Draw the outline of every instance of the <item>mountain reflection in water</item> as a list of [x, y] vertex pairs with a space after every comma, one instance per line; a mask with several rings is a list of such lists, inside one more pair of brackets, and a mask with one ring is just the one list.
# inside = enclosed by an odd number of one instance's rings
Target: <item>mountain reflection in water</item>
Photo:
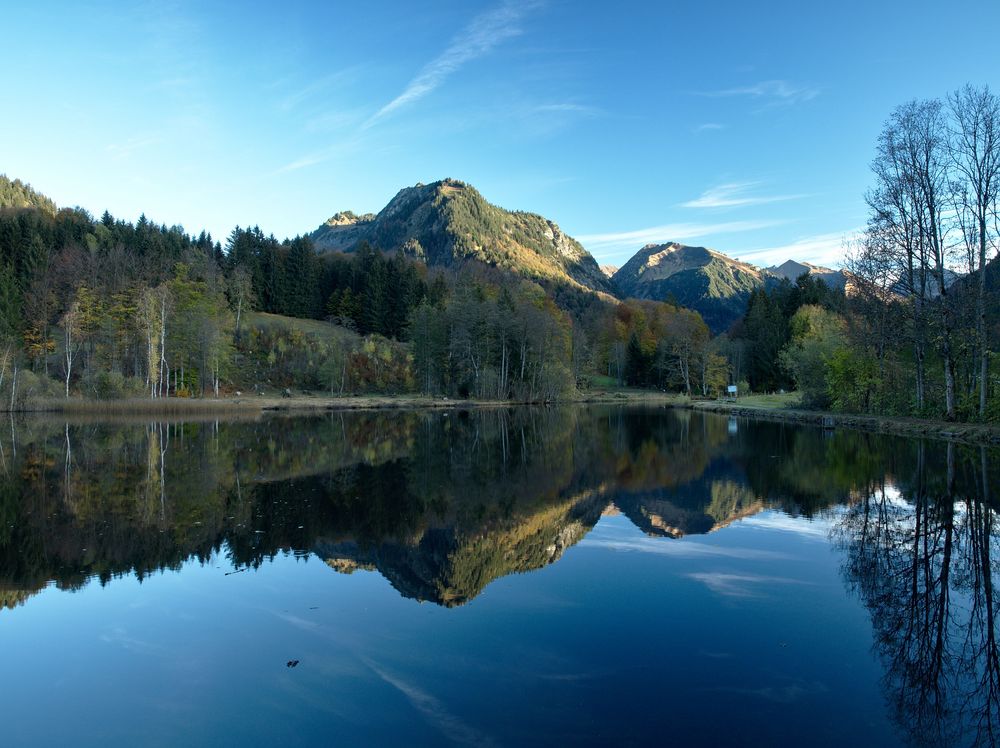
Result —
[[0, 440], [0, 620], [52, 582], [68, 591], [130, 573], [140, 577], [223, 553], [237, 570], [258, 567], [279, 554], [316, 555], [337, 573], [376, 570], [403, 596], [451, 607], [470, 602], [498, 577], [550, 565], [588, 534], [603, 515], [619, 514], [660, 543], [714, 531], [764, 510], [829, 521], [833, 546], [842, 554], [842, 578], [871, 615], [875, 651], [884, 668], [883, 689], [897, 726], [919, 744], [991, 744], [1000, 728], [1000, 650], [996, 640], [998, 596], [991, 577], [998, 563], [997, 454], [986, 449], [741, 420], [735, 430], [726, 418], [676, 410], [563, 407], [436, 412], [344, 413], [253, 421], [70, 423], [29, 419]]
[[[469, 601], [496, 577], [549, 564], [584, 536], [605, 511], [616, 508], [648, 534], [675, 537], [709, 531], [769, 505], [809, 516], [843, 497], [847, 485], [814, 493], [796, 485], [800, 467], [774, 470], [774, 457], [759, 455], [745, 438], [731, 436], [726, 422], [685, 412], [556, 408], [435, 413], [339, 413], [323, 417], [238, 422], [91, 424], [29, 423], [15, 435], [0, 494], [0, 582], [6, 602], [20, 601], [52, 580], [65, 590], [132, 571], [141, 576], [225, 549], [234, 565], [254, 567], [281, 551], [317, 554], [336, 570], [377, 569], [405, 596], [451, 606]], [[779, 439], [795, 439], [792, 461], [822, 463], [831, 445], [814, 432], [784, 433], [781, 427], [762, 427]]]

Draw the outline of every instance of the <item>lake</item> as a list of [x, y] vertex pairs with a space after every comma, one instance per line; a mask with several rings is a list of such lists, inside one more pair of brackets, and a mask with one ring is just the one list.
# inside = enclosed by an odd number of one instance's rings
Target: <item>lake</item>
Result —
[[1000, 455], [993, 449], [755, 421], [671, 409], [569, 406], [471, 411], [345, 413], [226, 422], [23, 420], [0, 429], [0, 659], [3, 663], [4, 744], [41, 746], [592, 745], [990, 745], [1000, 737], [1000, 645], [997, 641]]

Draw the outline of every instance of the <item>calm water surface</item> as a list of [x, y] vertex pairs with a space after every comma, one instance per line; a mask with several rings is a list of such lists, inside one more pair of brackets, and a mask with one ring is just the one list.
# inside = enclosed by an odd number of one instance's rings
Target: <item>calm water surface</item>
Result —
[[18, 423], [0, 439], [0, 639], [4, 744], [41, 746], [400, 745], [990, 745], [1000, 738], [1000, 648], [997, 636], [1000, 455], [987, 449], [746, 421], [672, 410], [568, 407], [475, 412], [347, 414], [241, 422]]

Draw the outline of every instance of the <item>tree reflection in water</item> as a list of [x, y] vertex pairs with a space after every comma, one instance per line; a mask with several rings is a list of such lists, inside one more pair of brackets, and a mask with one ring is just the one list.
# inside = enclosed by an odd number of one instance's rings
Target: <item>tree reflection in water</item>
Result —
[[994, 583], [1000, 541], [994, 497], [990, 495], [991, 468], [987, 449], [960, 452], [954, 444], [916, 444], [914, 459], [892, 478], [873, 482], [850, 504], [835, 531], [839, 543], [846, 552], [843, 570], [848, 584], [869, 610], [874, 630], [875, 649], [885, 665], [884, 690], [895, 720], [917, 745], [995, 745], [1000, 739], [1000, 653], [997, 642], [997, 594]]
[[[319, 555], [337, 571], [377, 568], [403, 595], [451, 606], [467, 602], [499, 575], [533, 569], [555, 560], [596, 523], [618, 486], [637, 491], [674, 485], [702, 474], [712, 454], [727, 438], [725, 424], [711, 420], [689, 435], [690, 415], [624, 413], [620, 409], [528, 408], [425, 413], [333, 413], [328, 416], [243, 422], [63, 423], [27, 421], [16, 436], [17, 458], [0, 480], [0, 588], [11, 606], [53, 581], [62, 589], [76, 589], [95, 578], [106, 584], [117, 575], [174, 569], [190, 557], [204, 562], [223, 551], [234, 565], [254, 567], [281, 552]], [[691, 514], [704, 516], [695, 497]]]
[[792, 516], [834, 518], [834, 540], [844, 554], [843, 578], [870, 612], [877, 654], [885, 662], [884, 690], [896, 722], [920, 745], [993, 744], [1000, 738], [1000, 657], [996, 637], [997, 594], [993, 583], [1000, 531], [991, 487], [998, 484], [996, 452], [947, 444], [770, 423], [740, 422], [734, 433], [725, 417], [674, 410], [564, 407], [435, 412], [358, 413], [240, 422], [25, 422], [0, 438], [0, 617], [51, 583], [68, 591], [125, 574], [144, 576], [195, 559], [205, 563], [223, 554], [237, 568], [255, 568], [280, 553], [319, 557], [335, 571], [377, 570], [404, 596], [451, 607], [467, 603], [496, 578], [552, 564], [611, 508], [660, 541], [716, 530], [763, 509], [778, 509]]

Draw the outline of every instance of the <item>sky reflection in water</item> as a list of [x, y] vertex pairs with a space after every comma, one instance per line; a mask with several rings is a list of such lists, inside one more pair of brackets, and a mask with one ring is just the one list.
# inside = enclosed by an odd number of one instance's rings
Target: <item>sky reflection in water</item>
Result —
[[772, 745], [782, 743], [989, 744], [998, 720], [994, 569], [998, 530], [987, 492], [996, 482], [996, 454], [985, 450], [742, 421], [733, 435], [725, 418], [664, 410], [561, 409], [439, 414], [357, 414], [244, 423], [148, 424], [22, 424], [5, 446], [0, 543], [0, 639], [9, 744], [139, 745], [578, 744]]

